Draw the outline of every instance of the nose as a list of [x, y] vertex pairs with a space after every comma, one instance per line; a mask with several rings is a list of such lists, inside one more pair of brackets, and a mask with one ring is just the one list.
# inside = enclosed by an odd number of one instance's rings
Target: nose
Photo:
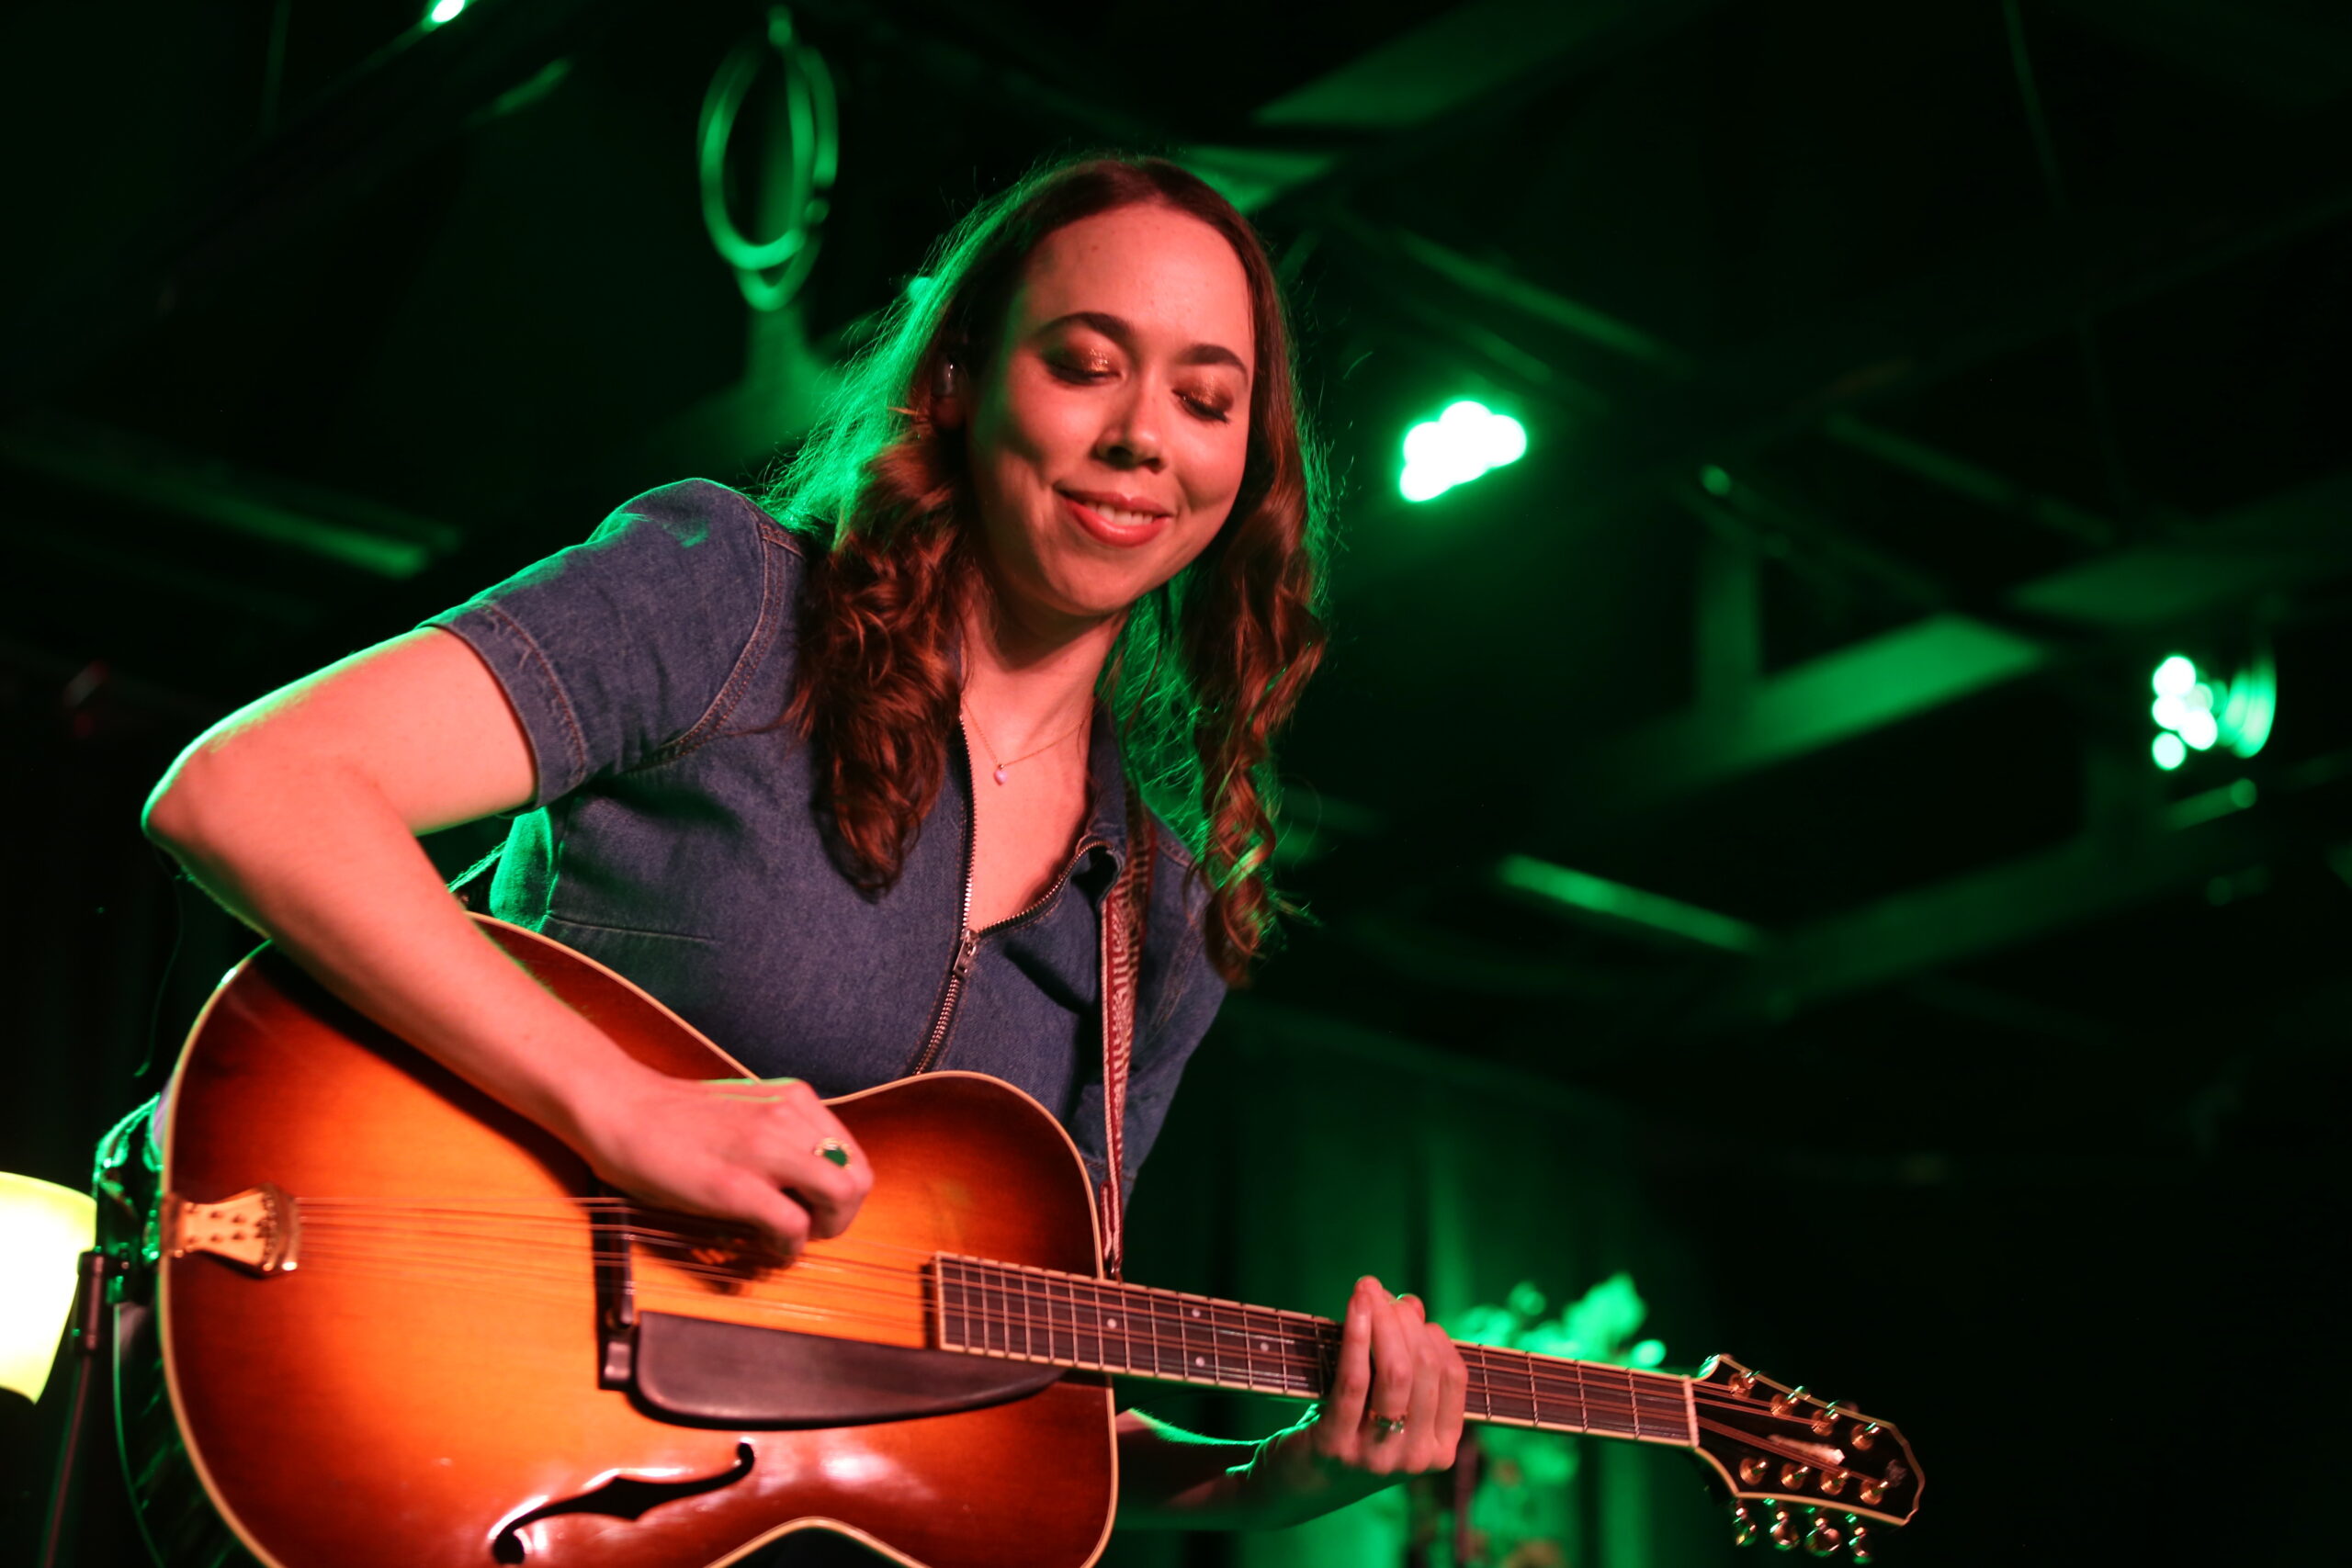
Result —
[[1164, 462], [1158, 414], [1159, 400], [1148, 387], [1148, 378], [1137, 377], [1130, 384], [1129, 395], [1118, 401], [1099, 437], [1095, 454], [1114, 468], [1159, 470]]

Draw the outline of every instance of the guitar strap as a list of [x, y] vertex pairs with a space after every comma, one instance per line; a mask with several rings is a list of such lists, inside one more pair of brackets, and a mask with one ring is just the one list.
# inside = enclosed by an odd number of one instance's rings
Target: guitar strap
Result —
[[1157, 837], [1153, 818], [1132, 781], [1127, 789], [1128, 854], [1103, 901], [1101, 927], [1102, 1073], [1106, 1174], [1098, 1194], [1104, 1274], [1113, 1280], [1121, 1278], [1123, 1257], [1125, 1105], [1135, 1040], [1136, 983], [1148, 909]]

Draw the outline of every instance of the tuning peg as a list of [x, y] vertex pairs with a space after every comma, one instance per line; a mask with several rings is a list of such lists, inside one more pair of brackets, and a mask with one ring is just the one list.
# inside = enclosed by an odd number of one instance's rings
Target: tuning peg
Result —
[[1849, 1515], [1848, 1518], [1849, 1532], [1848, 1548], [1852, 1562], [1866, 1567], [1873, 1561], [1875, 1554], [1867, 1527]]
[[1733, 1536], [1735, 1544], [1743, 1547], [1752, 1543], [1759, 1531], [1757, 1519], [1744, 1502], [1736, 1502], [1732, 1506], [1731, 1513], [1734, 1528]]
[[1845, 1532], [1828, 1517], [1815, 1517], [1811, 1528], [1804, 1538], [1804, 1546], [1808, 1553], [1816, 1557], [1826, 1557], [1835, 1553], [1845, 1540]]
[[1770, 1540], [1776, 1549], [1784, 1551], [1795, 1548], [1799, 1543], [1803, 1534], [1799, 1519], [1784, 1507], [1775, 1507], [1769, 1531]]

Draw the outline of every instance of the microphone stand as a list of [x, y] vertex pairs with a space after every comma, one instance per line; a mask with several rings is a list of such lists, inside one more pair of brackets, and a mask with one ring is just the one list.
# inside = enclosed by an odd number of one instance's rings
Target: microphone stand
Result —
[[38, 1562], [39, 1568], [60, 1568], [71, 1559], [63, 1555], [68, 1524], [79, 1488], [82, 1456], [94, 1367], [107, 1349], [108, 1281], [126, 1270], [126, 1265], [95, 1247], [80, 1256], [76, 1292], [66, 1335], [71, 1352], [66, 1415]]

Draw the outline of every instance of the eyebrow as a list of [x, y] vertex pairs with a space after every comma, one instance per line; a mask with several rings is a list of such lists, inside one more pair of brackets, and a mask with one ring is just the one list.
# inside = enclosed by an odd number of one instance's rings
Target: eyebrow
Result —
[[[1048, 321], [1036, 330], [1040, 335], [1070, 324], [1083, 325], [1133, 351], [1135, 340], [1134, 329], [1127, 321], [1112, 313], [1091, 310], [1073, 311]], [[1237, 353], [1220, 344], [1196, 342], [1176, 355], [1179, 364], [1196, 365], [1220, 364], [1229, 366], [1249, 378], [1251, 369]]]

